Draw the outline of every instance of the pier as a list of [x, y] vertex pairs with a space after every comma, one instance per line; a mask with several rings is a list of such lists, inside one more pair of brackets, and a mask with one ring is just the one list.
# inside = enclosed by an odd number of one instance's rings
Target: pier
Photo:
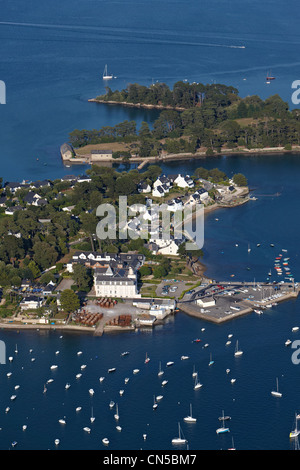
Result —
[[292, 280], [291, 283], [276, 283], [232, 282], [221, 282], [203, 285], [196, 289], [191, 294], [186, 294], [182, 300], [176, 306], [183, 312], [194, 317], [215, 323], [222, 323], [253, 312], [260, 315], [266, 310], [272, 309], [280, 302], [296, 299], [299, 296], [300, 286]]

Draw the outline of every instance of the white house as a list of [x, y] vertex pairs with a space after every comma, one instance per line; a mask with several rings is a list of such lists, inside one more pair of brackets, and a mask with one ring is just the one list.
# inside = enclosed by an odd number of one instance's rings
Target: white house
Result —
[[178, 187], [183, 188], [192, 188], [194, 187], [194, 183], [190, 176], [188, 175], [183, 175], [179, 174], [175, 180], [174, 181], [174, 182]]
[[23, 298], [20, 304], [21, 310], [37, 309], [37, 308], [41, 307], [43, 303], [43, 299], [35, 296], [29, 296]]
[[141, 193], [150, 193], [151, 191], [151, 187], [148, 183], [144, 182], [143, 182], [138, 185], [138, 192]]
[[189, 204], [200, 203], [204, 203], [207, 199], [209, 195], [207, 191], [203, 188], [200, 188], [200, 189], [190, 196], [188, 202]]
[[165, 193], [165, 192], [162, 186], [159, 185], [159, 186], [154, 187], [152, 190], [152, 196], [155, 197], [164, 197]]
[[[154, 236], [152, 235], [149, 241], [149, 245], [154, 244], [155, 249], [156, 253], [166, 255], [173, 255], [177, 256], [178, 254], [178, 249], [181, 244], [184, 240], [179, 240], [171, 238], [172, 239], [167, 240], [160, 238], [155, 234]], [[157, 249], [158, 246], [158, 251]]]
[[153, 184], [153, 188], [157, 188], [155, 187], [160, 186], [166, 185], [169, 189], [172, 185], [170, 179], [165, 175], [161, 175], [161, 176], [157, 178], [155, 182]]

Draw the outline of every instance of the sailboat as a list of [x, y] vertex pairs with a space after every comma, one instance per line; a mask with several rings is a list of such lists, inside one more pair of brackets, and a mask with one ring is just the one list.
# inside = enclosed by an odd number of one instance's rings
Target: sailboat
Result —
[[276, 378], [276, 391], [271, 391], [271, 394], [276, 397], [282, 397], [282, 393], [279, 392], [278, 387], [278, 378]]
[[186, 422], [191, 423], [193, 423], [197, 421], [197, 419], [192, 416], [192, 406], [190, 403], [190, 415], [186, 416], [183, 420]]
[[93, 406], [91, 409], [91, 416], [90, 421], [92, 424], [95, 420], [95, 418], [93, 414]]
[[214, 364], [214, 361], [212, 359], [212, 354], [210, 354], [210, 361], [208, 365], [210, 366]]
[[164, 374], [164, 371], [162, 371], [161, 366], [161, 362], [159, 362], [159, 369], [158, 376], [160, 376]]
[[298, 430], [297, 425], [297, 413], [295, 416], [295, 429], [290, 432], [289, 436], [290, 438], [294, 438], [298, 437], [299, 433], [300, 435], [300, 430]]
[[236, 345], [234, 356], [237, 357], [242, 355], [243, 353], [243, 351], [239, 350], [238, 346], [238, 342], [237, 340]]
[[181, 437], [181, 432], [180, 423], [178, 423], [178, 437], [172, 439], [172, 444], [179, 445], [184, 444], [188, 441], [187, 440]]
[[158, 406], [158, 405], [155, 399], [155, 394], [153, 397], [154, 402], [153, 405], [153, 410], [155, 410]]
[[271, 75], [271, 71], [270, 73], [267, 73], [266, 81], [269, 82], [272, 80], [275, 80], [275, 77]]
[[196, 373], [194, 386], [194, 390], [197, 390], [201, 388], [202, 386], [203, 385], [199, 382], [198, 377], [198, 373]]
[[147, 355], [147, 354], [146, 352], [146, 357], [144, 362], [147, 363], [151, 360], [150, 359]]
[[118, 404], [116, 404], [116, 413], [114, 415], [115, 420], [117, 420], [118, 422], [119, 418], [118, 409]]
[[107, 70], [107, 66], [106, 64], [104, 69], [103, 76], [103, 80], [105, 80], [112, 79], [113, 77], [113, 75], [109, 75]]
[[224, 412], [223, 410], [222, 413], [222, 418], [218, 418], [223, 421], [223, 426], [217, 429], [216, 432], [218, 434], [228, 432], [230, 431], [230, 429], [225, 427], [224, 424], [225, 419]]

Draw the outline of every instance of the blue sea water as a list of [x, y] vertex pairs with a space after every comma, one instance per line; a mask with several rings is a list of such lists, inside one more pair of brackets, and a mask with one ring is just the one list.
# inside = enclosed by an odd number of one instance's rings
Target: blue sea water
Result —
[[[286, 338], [299, 339], [290, 329], [299, 323], [299, 299], [279, 305], [260, 316], [252, 314], [223, 325], [210, 324], [178, 313], [164, 325], [149, 332], [134, 332], [100, 337], [54, 332], [1, 332], [0, 337], [6, 344], [8, 357], [13, 356], [13, 362], [0, 366], [0, 449], [9, 449], [13, 440], [18, 442], [16, 449], [55, 449], [54, 439], [60, 438], [59, 449], [104, 449], [101, 438], [109, 437], [109, 449], [172, 449], [171, 439], [177, 436], [179, 421], [191, 449], [226, 449], [234, 444], [239, 449], [293, 449], [288, 433], [294, 426], [294, 415], [299, 409], [299, 367], [291, 362], [292, 350], [284, 345]], [[132, 81], [148, 85], [157, 80], [172, 84], [181, 79], [210, 83], [214, 81], [236, 86], [242, 96], [257, 94], [263, 98], [278, 93], [291, 105], [291, 82], [299, 78], [297, 2], [291, 0], [288, 7], [280, 1], [227, 1], [167, 0], [163, 2], [139, 0], [107, 1], [103, 0], [27, 1], [1, 2], [0, 36], [1, 40], [0, 79], [6, 82], [8, 104], [0, 106], [0, 148], [1, 176], [6, 180], [53, 178], [69, 173], [82, 173], [86, 167], [63, 168], [58, 149], [74, 128], [98, 128], [104, 125], [113, 125], [125, 119], [153, 122], [157, 112], [97, 105], [86, 100], [105, 91], [101, 77], [105, 63], [116, 77], [110, 85], [114, 88], [123, 88]], [[192, 173], [197, 166], [218, 167], [230, 175], [241, 171], [246, 175], [256, 200], [234, 209], [218, 211], [205, 216], [204, 262], [207, 266], [207, 275], [219, 279], [264, 280], [281, 249], [287, 249], [291, 267], [296, 279], [300, 279], [298, 234], [299, 192], [299, 157], [291, 155], [280, 156], [224, 157], [164, 164], [163, 171]], [[230, 434], [216, 435], [222, 410], [233, 419], [229, 422]], [[117, 431], [110, 400], [118, 403], [122, 432]], [[203, 387], [197, 392], [193, 390], [192, 372], [194, 364]], [[189, 425], [182, 420], [189, 412], [190, 402], [198, 423]], [[277, 376], [283, 397], [279, 400], [271, 396]], [[244, 353], [242, 357], [234, 359], [233, 352], [236, 339]], [[267, 87], [264, 77], [270, 69], [277, 79]], [[156, 411], [152, 411], [153, 395], [164, 395]], [[164, 378], [156, 376], [160, 360], [165, 371]], [[88, 365], [79, 380], [75, 378], [82, 364]], [[225, 347], [228, 334], [233, 334], [231, 346]], [[43, 394], [44, 385], [50, 377], [54, 379]], [[90, 425], [91, 406], [97, 420]], [[181, 354], [191, 356], [188, 361], [180, 361]], [[96, 393], [91, 400], [88, 389], [93, 387]], [[84, 425], [92, 428], [90, 435], [83, 431]], [[116, 373], [107, 374], [109, 367], [116, 367]], [[58, 370], [50, 371], [51, 364], [58, 364]], [[140, 374], [132, 375], [133, 368], [140, 368]], [[174, 361], [174, 366], [166, 368], [166, 361]], [[144, 365], [146, 352], [152, 360]], [[210, 353], [216, 363], [209, 367]], [[202, 343], [193, 343], [195, 337], [201, 337]], [[163, 378], [168, 380], [166, 387], [160, 386]], [[11, 394], [17, 394], [16, 401], [10, 402]], [[67, 424], [61, 425], [58, 420], [65, 417]], [[124, 350], [131, 353], [125, 357], [119, 356]], [[76, 406], [82, 406], [82, 412], [76, 413]], [[106, 376], [100, 385], [99, 376]], [[67, 381], [72, 387], [65, 391]], [[131, 379], [124, 385], [124, 377]], [[248, 255], [248, 243], [252, 249]]]

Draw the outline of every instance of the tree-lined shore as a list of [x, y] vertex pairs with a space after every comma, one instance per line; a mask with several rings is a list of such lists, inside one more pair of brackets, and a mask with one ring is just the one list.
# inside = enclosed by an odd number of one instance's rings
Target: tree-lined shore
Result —
[[69, 142], [76, 148], [81, 148], [87, 145], [121, 142], [126, 146], [125, 159], [134, 154], [142, 158], [164, 154], [194, 153], [204, 148], [209, 156], [227, 149], [261, 150], [267, 148], [281, 148], [288, 150], [300, 145], [300, 109], [290, 110], [287, 102], [283, 101], [278, 94], [263, 100], [257, 95], [240, 98], [236, 88], [219, 84], [207, 85], [196, 83], [176, 82], [171, 90], [167, 85], [158, 83], [147, 87], [133, 83], [121, 91], [113, 91], [108, 87], [106, 93], [92, 100], [101, 103], [129, 104], [135, 106], [156, 106], [161, 110], [151, 129], [148, 123], [142, 122], [138, 130], [135, 121], [125, 121], [114, 126], [106, 126], [96, 130], [77, 129], [70, 133]]

